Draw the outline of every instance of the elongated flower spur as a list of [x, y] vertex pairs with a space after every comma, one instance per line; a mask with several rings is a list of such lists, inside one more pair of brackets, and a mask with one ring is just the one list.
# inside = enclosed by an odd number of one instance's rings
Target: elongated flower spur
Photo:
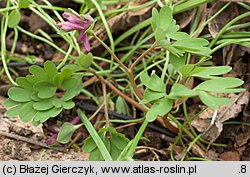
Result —
[[80, 17], [78, 17], [75, 15], [68, 12], [64, 12], [63, 15], [64, 18], [68, 20], [69, 21], [62, 22], [58, 22], [57, 25], [58, 28], [68, 32], [74, 30], [75, 30], [79, 31], [79, 35], [77, 41], [79, 43], [83, 41], [83, 44], [86, 51], [89, 52], [90, 50], [90, 46], [87, 33], [86, 32], [86, 31], [94, 22], [93, 18], [89, 15], [84, 15], [82, 20]]

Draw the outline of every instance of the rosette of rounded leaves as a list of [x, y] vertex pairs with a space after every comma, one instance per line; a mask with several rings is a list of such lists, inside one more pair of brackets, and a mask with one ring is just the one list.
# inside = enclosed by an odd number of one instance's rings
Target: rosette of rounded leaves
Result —
[[27, 122], [31, 121], [35, 126], [46, 121], [51, 117], [55, 117], [60, 114], [63, 109], [69, 109], [73, 108], [75, 104], [72, 100], [75, 96], [79, 94], [82, 88], [82, 75], [74, 75], [72, 71], [68, 69], [62, 69], [59, 73], [54, 63], [50, 61], [46, 61], [43, 68], [35, 65], [30, 67], [28, 71], [32, 74], [25, 77], [21, 77], [16, 80], [18, 87], [13, 87], [8, 90], [8, 94], [9, 98], [4, 102], [4, 106], [8, 108], [7, 115], [9, 117], [19, 116], [23, 122]]

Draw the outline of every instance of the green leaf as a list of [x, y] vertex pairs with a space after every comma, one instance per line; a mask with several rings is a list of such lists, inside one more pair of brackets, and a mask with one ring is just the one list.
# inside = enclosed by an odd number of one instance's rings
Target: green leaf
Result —
[[39, 111], [39, 113], [38, 111], [34, 117], [33, 122], [34, 122], [38, 123], [39, 121], [39, 125], [41, 123], [40, 120], [48, 119], [51, 117], [45, 113], [47, 113], [47, 111]]
[[97, 147], [94, 141], [91, 137], [89, 137], [84, 140], [84, 145], [82, 146], [82, 150], [85, 152], [90, 152], [94, 150], [96, 147], [97, 149]]
[[42, 80], [47, 80], [45, 79], [40, 79], [39, 77], [32, 75], [27, 75], [26, 77], [27, 81], [33, 84], [37, 83], [35, 82], [40, 82]]
[[202, 38], [188, 38], [180, 40], [179, 40], [173, 43], [172, 46], [178, 49], [188, 52], [198, 55], [205, 56], [209, 56], [211, 53], [211, 49], [207, 47], [206, 47], [209, 43], [208, 41]]
[[172, 46], [169, 41], [165, 40], [162, 40], [157, 43], [159, 45], [157, 46], [162, 46], [163, 47], [171, 53], [178, 57], [182, 56], [184, 53], [184, 51], [178, 49]]
[[167, 93], [156, 92], [151, 90], [147, 88], [144, 93], [144, 97], [142, 101], [142, 103], [148, 103], [159, 99], [165, 96], [166, 94]]
[[[88, 131], [91, 137], [92, 137], [98, 148], [99, 149], [95, 148], [98, 150], [100, 150], [101, 154], [105, 160], [106, 161], [112, 161], [112, 158], [104, 143], [100, 137], [91, 123], [88, 119], [79, 108], [77, 111], [77, 112]], [[91, 156], [93, 153], [92, 151]]]
[[114, 144], [113, 143], [111, 138], [111, 145], [110, 150], [111, 148], [110, 153], [113, 160], [117, 160], [117, 159], [119, 156], [121, 152], [121, 150], [117, 148], [118, 147]]
[[171, 10], [168, 6], [164, 6], [160, 9], [159, 16], [159, 27], [161, 27], [164, 31], [168, 31], [167, 30], [172, 22], [173, 21], [173, 17], [172, 13], [173, 15], [172, 8]]
[[91, 65], [93, 61], [93, 57], [92, 53], [88, 53], [87, 55], [83, 54], [80, 55], [75, 59], [77, 64], [83, 68], [84, 69], [89, 68]]
[[126, 115], [130, 115], [130, 111], [128, 105], [125, 100], [121, 97], [119, 96], [116, 101], [116, 105], [115, 103], [117, 113], [123, 114]]
[[205, 81], [198, 85], [194, 90], [203, 90], [209, 92], [226, 93], [235, 93], [244, 91], [246, 89], [240, 88], [235, 88], [240, 86], [245, 82], [240, 79], [236, 78], [231, 78], [227, 77], [229, 78], [214, 78], [210, 80]]
[[156, 103], [154, 103], [154, 104], [149, 110], [146, 115], [146, 120], [150, 122], [154, 121], [157, 117], [158, 116], [162, 116], [166, 114], [171, 110], [173, 105], [173, 101], [170, 99], [166, 97], [160, 100]]
[[23, 59], [24, 61], [30, 64], [35, 64], [36, 60], [37, 57], [33, 55], [27, 55], [29, 56], [25, 56]]
[[35, 76], [41, 81], [42, 80], [47, 80], [48, 78], [46, 73], [44, 69], [39, 66], [35, 65], [34, 65], [29, 68], [29, 72]]
[[89, 157], [89, 161], [101, 161], [105, 160], [100, 152], [101, 151], [97, 148], [96, 148], [92, 151], [91, 152]]
[[61, 73], [56, 75], [57, 76], [59, 76], [54, 78], [56, 80], [55, 83], [57, 83], [58, 86], [61, 87], [62, 83], [66, 78], [70, 78], [72, 74], [72, 71], [71, 70], [63, 69]]
[[36, 127], [41, 124], [40, 123], [39, 121], [35, 121], [33, 118], [32, 123], [32, 124], [35, 128]]
[[62, 104], [64, 109], [72, 109], [75, 105], [75, 103], [74, 102], [70, 100], [71, 101], [63, 102], [63, 104]]
[[66, 70], [64, 69], [69, 70], [73, 73], [80, 71], [81, 71], [84, 69], [78, 65], [74, 64], [69, 64], [65, 66], [61, 69], [64, 70]]
[[50, 82], [44, 81], [40, 81], [42, 82], [39, 82], [35, 84], [34, 83], [33, 89], [37, 91], [38, 91], [38, 97], [43, 99], [48, 98], [50, 98], [55, 95], [56, 91], [57, 91], [57, 87], [56, 87], [52, 84]]
[[75, 88], [78, 82], [76, 78], [67, 78], [65, 79], [64, 79], [61, 85], [62, 89], [67, 90], [69, 90]]
[[163, 81], [162, 81], [154, 72], [150, 78], [145, 70], [144, 72], [141, 73], [140, 78], [143, 84], [148, 88], [154, 91], [159, 92], [165, 93], [166, 91], [166, 87]]
[[52, 80], [53, 82], [53, 79], [58, 72], [56, 67], [54, 63], [50, 61], [46, 61], [44, 64], [44, 69], [48, 76], [51, 82]]
[[9, 28], [13, 28], [17, 26], [19, 23], [21, 19], [21, 12], [20, 14], [19, 10], [15, 9], [14, 10], [13, 9], [9, 15], [8, 22], [8, 26]]
[[43, 101], [42, 101], [34, 103], [33, 108], [38, 111], [44, 111], [52, 108], [53, 107], [55, 106], [51, 103], [51, 100], [45, 100]]
[[220, 106], [226, 105], [231, 103], [233, 101], [227, 98], [222, 98], [211, 95], [203, 91], [199, 91], [199, 96], [202, 102], [209, 107], [215, 110], [218, 110]]
[[30, 4], [29, 0], [19, 0], [19, 1], [18, 5], [20, 9], [23, 8], [28, 8]]
[[181, 75], [186, 77], [191, 75], [191, 73], [192, 75], [194, 70], [195, 70], [196, 65], [194, 64], [187, 64], [183, 65], [183, 66], [179, 68], [179, 73], [180, 71]]
[[55, 108], [55, 107], [51, 109], [46, 111], [41, 111], [46, 115], [42, 117], [41, 115], [40, 122], [42, 123], [46, 121], [51, 117], [55, 117], [61, 113], [62, 112], [62, 108]]
[[27, 80], [28, 79], [24, 77], [20, 77], [16, 79], [16, 82], [18, 85], [26, 90], [33, 91], [33, 88], [32, 83], [31, 83]]
[[158, 42], [166, 38], [165, 32], [164, 32], [162, 28], [158, 27], [157, 29], [156, 27], [155, 34], [155, 38], [156, 42]]
[[171, 39], [176, 40], [189, 39], [190, 37], [190, 35], [184, 32], [173, 32], [171, 33], [167, 33], [167, 37]]
[[72, 90], [67, 90], [62, 98], [63, 101], [67, 101], [73, 98], [80, 93], [76, 90], [70, 89]]
[[33, 92], [31, 96], [31, 98], [32, 100], [38, 102], [43, 100], [37, 96], [38, 92]]
[[19, 115], [20, 111], [24, 104], [23, 102], [23, 104], [19, 104], [13, 107], [11, 107], [11, 108], [7, 110], [7, 116], [10, 118], [12, 118]]
[[81, 127], [79, 125], [75, 125], [75, 126], [68, 122], [65, 122], [62, 126], [59, 132], [57, 137], [57, 141], [62, 144], [65, 144], [69, 142], [72, 136], [75, 131], [76, 130]]
[[31, 101], [31, 92], [22, 88], [18, 87], [13, 87], [8, 90], [8, 94], [9, 98], [11, 98], [13, 100], [17, 102], [26, 102]]
[[186, 63], [186, 61], [184, 56], [177, 57], [176, 55], [170, 54], [170, 63], [172, 64], [176, 71], [179, 71], [181, 67], [182, 68]]
[[9, 98], [5, 100], [3, 104], [5, 108], [6, 107], [7, 108], [15, 106], [20, 104], [20, 102], [17, 102]]
[[128, 140], [123, 134], [119, 133], [114, 134], [113, 132], [111, 139], [111, 144], [113, 144], [118, 148], [116, 149], [122, 150], [126, 147], [129, 142], [129, 138]]
[[29, 102], [25, 104], [24, 105], [21, 109], [19, 115], [20, 119], [24, 122], [26, 123], [27, 122], [31, 121], [33, 119], [37, 112], [33, 107], [34, 102], [32, 101], [30, 102]]
[[63, 100], [58, 98], [56, 98], [52, 100], [52, 104], [57, 108], [61, 108], [63, 104]]
[[177, 84], [173, 85], [170, 93], [169, 96], [175, 99], [177, 98], [184, 97], [193, 97], [198, 95], [198, 93], [196, 91], [192, 90], [191, 90], [183, 85], [176, 83]]
[[221, 75], [227, 73], [233, 69], [229, 66], [213, 66], [209, 67], [198, 67], [203, 69], [199, 71], [201, 72], [197, 72], [191, 75], [191, 76], [203, 78], [214, 78], [218, 75]]
[[159, 21], [160, 23], [159, 19], [160, 21], [159, 14], [156, 8], [153, 8], [152, 13], [152, 19], [151, 24], [153, 31], [155, 31], [157, 27], [158, 25], [159, 27]]

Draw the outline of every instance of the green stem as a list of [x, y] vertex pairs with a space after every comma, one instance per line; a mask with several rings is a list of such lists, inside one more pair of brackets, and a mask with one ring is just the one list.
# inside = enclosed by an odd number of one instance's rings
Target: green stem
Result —
[[217, 41], [221, 36], [224, 32], [226, 32], [229, 27], [241, 19], [246, 17], [250, 16], [250, 12], [246, 12], [246, 13], [240, 15], [235, 18], [228, 23], [220, 30], [216, 36], [211, 42], [209, 46], [211, 48], [212, 48], [213, 44], [214, 46]]
[[[99, 5], [96, 0], [91, 0], [92, 2], [95, 6], [101, 18], [105, 28], [110, 42], [110, 46], [113, 53], [115, 51], [115, 47], [113, 37], [110, 29], [107, 22], [105, 17]], [[113, 65], [113, 58], [114, 60], [113, 56], [111, 59], [110, 68], [111, 69]]]
[[57, 70], [58, 70], [62, 69], [60, 68], [64, 66], [68, 59], [72, 51], [73, 47], [72, 46], [74, 45], [70, 45], [68, 50], [64, 58], [61, 63], [57, 66]]
[[92, 34], [94, 38], [98, 40], [102, 45], [110, 54], [122, 68], [128, 73], [131, 72], [129, 70], [120, 60], [110, 48], [97, 36], [96, 35], [94, 32]]
[[193, 37], [197, 35], [198, 32], [199, 34], [200, 30], [201, 30], [212, 21], [222, 12], [232, 3], [230, 2], [226, 4], [217, 12], [210, 18], [204, 23], [194, 31], [191, 35], [191, 37]]
[[14, 27], [14, 37], [11, 50], [10, 54], [13, 55], [15, 50], [18, 38], [18, 31], [16, 27]]
[[188, 10], [192, 8], [194, 8], [206, 3], [208, 3], [213, 1], [215, 0], [190, 0], [181, 4], [175, 5], [174, 6], [174, 13], [177, 14], [175, 13], [180, 13]]
[[0, 13], [7, 11], [10, 11], [18, 8], [18, 6], [10, 6], [12, 7], [8, 7], [0, 9]]
[[144, 120], [144, 121], [136, 135], [132, 141], [132, 144], [129, 149], [127, 153], [127, 157], [133, 157], [133, 155], [140, 139], [143, 134], [143, 133], [145, 130], [149, 122], [146, 120]]
[[[3, 14], [1, 25], [1, 34], [2, 32], [1, 37], [1, 57], [3, 66], [6, 74], [9, 80], [12, 84], [16, 86], [18, 85], [12, 78], [8, 69], [7, 63], [6, 60], [6, 36], [8, 20], [8, 15], [9, 17], [8, 11], [4, 16]], [[7, 7], [9, 7], [9, 1], [7, 1]]]

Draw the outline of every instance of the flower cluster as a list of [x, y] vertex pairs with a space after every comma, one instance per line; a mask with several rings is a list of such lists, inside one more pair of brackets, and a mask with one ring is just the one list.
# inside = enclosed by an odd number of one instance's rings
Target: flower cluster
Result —
[[83, 42], [83, 44], [86, 51], [89, 52], [90, 50], [90, 46], [87, 33], [86, 32], [86, 31], [94, 22], [93, 18], [89, 15], [84, 15], [82, 20], [81, 18], [80, 18], [75, 15], [68, 12], [64, 12], [63, 15], [64, 18], [68, 20], [68, 21], [63, 22], [59, 22], [57, 23], [57, 27], [63, 30], [68, 32], [69, 31], [75, 30], [79, 31], [79, 35], [77, 40], [79, 44], [82, 40]]

